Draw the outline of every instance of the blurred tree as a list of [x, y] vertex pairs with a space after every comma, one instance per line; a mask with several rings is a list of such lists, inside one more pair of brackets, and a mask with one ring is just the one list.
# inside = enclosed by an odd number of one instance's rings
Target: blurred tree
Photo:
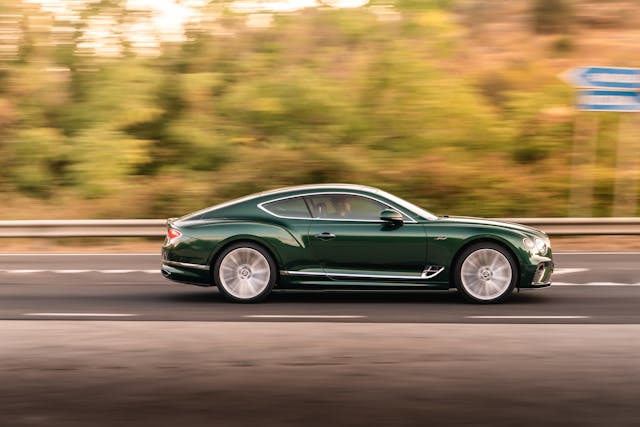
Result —
[[[184, 23], [184, 33], [170, 14], [130, 8], [132, 2], [110, 1], [64, 3], [70, 8], [54, 18], [49, 3], [24, 2], [0, 4], [0, 23], [11, 22], [11, 31], [0, 31], [0, 50], [12, 54], [0, 57], [0, 187], [5, 198], [17, 194], [45, 199], [61, 193], [90, 210], [100, 197], [109, 208], [94, 208], [95, 215], [174, 215], [248, 192], [297, 183], [349, 181], [382, 186], [437, 211], [483, 215], [563, 215], [566, 211], [569, 150], [572, 130], [571, 89], [557, 81], [557, 64], [547, 60], [549, 37], [531, 35], [530, 22], [538, 33], [564, 32], [573, 19], [570, 0], [524, 0], [517, 2], [434, 0], [370, 1], [366, 7], [347, 9], [320, 7], [283, 14], [262, 12], [266, 27], [248, 27], [249, 15], [235, 12], [229, 1], [211, 2]], [[614, 153], [602, 143], [598, 171], [598, 212], [607, 212], [611, 199]], [[554, 59], [577, 58], [581, 51], [558, 35], [552, 45]], [[492, 44], [493, 25], [501, 25], [500, 40]], [[511, 18], [525, 9], [531, 14], [522, 22]]]
[[572, 11], [570, 5], [567, 0], [533, 0], [533, 27], [536, 32], [541, 33], [567, 32], [572, 22]]

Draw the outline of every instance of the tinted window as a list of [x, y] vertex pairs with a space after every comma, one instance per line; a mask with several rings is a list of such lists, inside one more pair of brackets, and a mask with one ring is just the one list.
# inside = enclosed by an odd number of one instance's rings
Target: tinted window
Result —
[[292, 198], [266, 203], [262, 205], [264, 209], [277, 216], [297, 218], [310, 218], [310, 214], [303, 197], [295, 197], [297, 198]]
[[371, 199], [361, 196], [346, 194], [323, 194], [319, 195], [307, 196], [312, 212], [314, 218], [341, 219], [364, 220], [379, 220], [381, 211], [388, 208], [386, 205]]

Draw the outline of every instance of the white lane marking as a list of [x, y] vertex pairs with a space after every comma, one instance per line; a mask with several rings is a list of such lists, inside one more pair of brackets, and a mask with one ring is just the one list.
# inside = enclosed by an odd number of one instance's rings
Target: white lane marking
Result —
[[551, 286], [580, 286], [603, 287], [640, 287], [640, 283], [626, 283], [604, 282], [598, 282], [578, 283], [556, 282], [552, 282]]
[[8, 273], [21, 274], [25, 274], [38, 273], [45, 272], [48, 270], [43, 270], [23, 269], [17, 269], [15, 270], [0, 270], [0, 272]]
[[92, 271], [90, 270], [74, 270], [68, 269], [70, 270], [57, 270], [53, 271], [56, 273], [65, 274], [71, 274], [86, 273]]
[[624, 252], [620, 251], [608, 252], [604, 251], [601, 251], [597, 252], [554, 252], [553, 254], [554, 256], [559, 255], [640, 255], [640, 252], [634, 251]]
[[15, 269], [11, 270], [7, 269], [0, 269], [0, 273], [19, 274], [42, 273], [68, 274], [91, 273], [113, 274], [134, 273], [140, 273], [153, 274], [160, 273], [160, 269], [154, 270], [46, 270], [24, 269]]
[[363, 318], [368, 317], [361, 315], [245, 315], [242, 317], [249, 318], [293, 318], [326, 319], [342, 319]]
[[[0, 253], [0, 257], [16, 257], [14, 256], [27, 257], [60, 256], [160, 256], [160, 250], [156, 253]], [[605, 251], [583, 252], [572, 252], [554, 252], [553, 255], [629, 255], [640, 255], [640, 251], [615, 251], [609, 252]]]
[[554, 275], [569, 274], [580, 272], [588, 271], [590, 269], [584, 268], [555, 268], [552, 274]]
[[131, 273], [137, 271], [135, 270], [99, 270], [100, 273], [109, 274], [118, 274]]
[[127, 317], [138, 316], [138, 314], [109, 313], [24, 313], [23, 316], [47, 316], [74, 317], [78, 316], [81, 317]]
[[534, 315], [506, 316], [466, 316], [466, 318], [473, 319], [584, 319], [591, 318], [591, 316], [556, 316], [550, 315], [546, 316], [540, 315], [538, 316]]
[[35, 256], [39, 257], [48, 256], [128, 256], [161, 256], [160, 252], [156, 253], [0, 253], [0, 257], [31, 257]]

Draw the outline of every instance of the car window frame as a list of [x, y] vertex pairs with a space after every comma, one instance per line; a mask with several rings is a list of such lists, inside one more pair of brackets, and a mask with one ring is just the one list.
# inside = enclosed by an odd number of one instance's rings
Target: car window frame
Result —
[[[308, 204], [307, 197], [318, 195], [346, 195], [363, 197], [379, 203], [389, 208], [399, 212], [403, 215], [403, 221], [406, 223], [419, 223], [414, 218], [409, 215], [402, 209], [395, 207], [384, 201], [370, 195], [347, 191], [322, 191], [318, 192], [314, 192], [294, 195], [285, 196], [280, 198], [265, 201], [257, 204], [257, 207], [271, 215], [279, 218], [288, 219], [300, 219], [312, 221], [333, 221], [354, 222], [385, 223], [386, 221], [381, 220], [341, 218], [318, 218], [314, 216], [312, 211]], [[302, 197], [306, 204], [310, 215], [310, 218], [291, 217], [278, 215], [270, 211], [262, 205], [292, 198]]]

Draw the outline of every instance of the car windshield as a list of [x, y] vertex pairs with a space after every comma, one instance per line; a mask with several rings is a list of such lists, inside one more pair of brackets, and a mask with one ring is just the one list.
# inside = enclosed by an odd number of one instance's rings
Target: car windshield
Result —
[[436, 216], [414, 204], [409, 202], [394, 195], [386, 192], [382, 190], [378, 190], [377, 193], [378, 194], [397, 204], [410, 211], [426, 219], [431, 220], [436, 220], [438, 216]]

